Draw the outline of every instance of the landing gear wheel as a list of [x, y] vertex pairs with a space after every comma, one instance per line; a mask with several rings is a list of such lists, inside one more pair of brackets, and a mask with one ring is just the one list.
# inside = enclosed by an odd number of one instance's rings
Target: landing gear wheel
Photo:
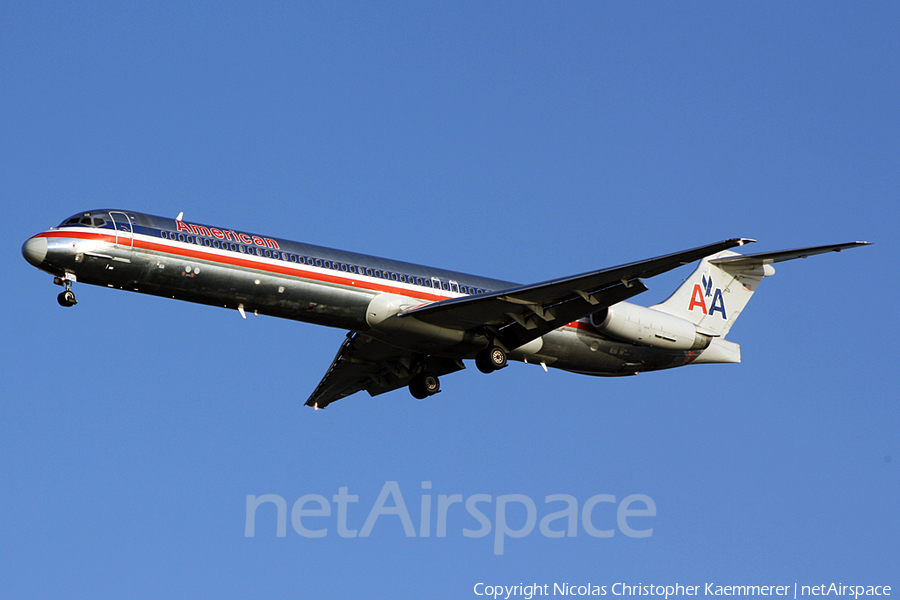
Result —
[[419, 400], [423, 400], [428, 397], [428, 393], [424, 388], [421, 375], [417, 375], [412, 378], [409, 384], [409, 390], [411, 394], [415, 399]]
[[429, 396], [436, 394], [440, 391], [440, 382], [439, 378], [434, 374], [429, 372], [422, 375], [422, 383], [424, 388], [427, 392]]
[[77, 304], [77, 302], [74, 294], [71, 290], [67, 290], [60, 293], [57, 298], [59, 304], [64, 307], [71, 307]]
[[440, 382], [438, 377], [434, 373], [428, 372], [414, 376], [409, 383], [409, 389], [412, 396], [418, 400], [422, 400], [440, 391]]
[[507, 356], [505, 351], [501, 348], [497, 346], [493, 346], [476, 354], [476, 367], [483, 373], [489, 373], [504, 368], [507, 364]]

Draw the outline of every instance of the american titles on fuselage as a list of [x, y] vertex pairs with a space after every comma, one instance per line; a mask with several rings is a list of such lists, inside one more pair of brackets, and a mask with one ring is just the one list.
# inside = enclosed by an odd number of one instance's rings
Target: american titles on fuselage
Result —
[[[230, 229], [225, 229], [185, 222], [179, 218], [174, 221], [175, 231], [164, 227], [143, 226], [144, 233], [170, 240], [287, 262], [341, 272], [346, 275], [359, 275], [455, 293], [470, 295], [485, 293], [491, 290], [431, 274], [413, 274], [394, 269], [380, 269], [376, 267], [331, 259], [294, 251], [290, 252], [276, 240], [268, 237], [243, 233]], [[128, 215], [118, 211], [112, 211], [118, 216], [115, 223], [109, 218], [111, 214], [106, 211], [90, 211], [72, 216], [60, 224], [59, 228], [76, 227], [109, 228], [125, 231], [132, 231], [132, 223], [123, 221]], [[436, 297], [425, 296], [429, 299], [438, 299]]]
[[222, 240], [228, 240], [245, 244], [266, 247], [274, 249], [279, 249], [279, 245], [275, 240], [236, 232], [233, 230], [225, 230], [187, 223], [180, 220], [176, 220], [177, 232], [187, 232], [209, 238], [216, 238]]

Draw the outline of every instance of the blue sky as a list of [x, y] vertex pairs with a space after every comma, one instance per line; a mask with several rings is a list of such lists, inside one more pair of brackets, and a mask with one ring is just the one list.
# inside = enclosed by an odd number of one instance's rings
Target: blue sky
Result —
[[[896, 265], [900, 155], [900, 11], [895, 3], [445, 3], [9, 3], [0, 10], [0, 170], [6, 214], [1, 258], [7, 286], [3, 337], [0, 586], [12, 597], [471, 597], [474, 584], [794, 584], [900, 585], [897, 547], [900, 447], [895, 358], [898, 337]], [[345, 332], [91, 287], [77, 285], [78, 307], [60, 309], [49, 276], [30, 267], [19, 254], [22, 241], [77, 211], [119, 207], [336, 247], [526, 283], [632, 261], [731, 237], [756, 237], [755, 251], [865, 239], [875, 246], [777, 266], [728, 336], [743, 347], [741, 365], [698, 366], [624, 379], [595, 379], [518, 364], [487, 377], [472, 368], [443, 379], [443, 393], [418, 403], [403, 390], [376, 398], [358, 394], [318, 413], [301, 406], [328, 366]], [[406, 537], [398, 515], [382, 515], [367, 538], [340, 538], [335, 515], [304, 520], [327, 536], [277, 535], [274, 504], [258, 509], [255, 537], [245, 537], [246, 496], [279, 495], [289, 508], [304, 495], [355, 494], [347, 526], [360, 530], [386, 483], [396, 481], [418, 532], [421, 495], [481, 495], [523, 495], [535, 501], [539, 519], [564, 506], [544, 503], [547, 495], [570, 494], [582, 505], [596, 494], [649, 496], [658, 514], [629, 521], [653, 536], [594, 538], [579, 524], [575, 538], [506, 537], [502, 556], [494, 554], [495, 536], [465, 537], [479, 522], [454, 505], [443, 537]], [[662, 300], [690, 271], [685, 269], [649, 280], [640, 304]], [[601, 502], [593, 513], [597, 529], [616, 528], [615, 505]], [[506, 518], [513, 529], [525, 524], [525, 507], [511, 502]], [[494, 502], [480, 507], [495, 521]]]

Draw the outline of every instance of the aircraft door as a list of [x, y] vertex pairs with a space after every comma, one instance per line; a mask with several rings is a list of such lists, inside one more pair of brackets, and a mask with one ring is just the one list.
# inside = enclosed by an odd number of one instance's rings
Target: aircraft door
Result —
[[116, 233], [116, 247], [124, 249], [129, 251], [133, 250], [133, 225], [131, 220], [128, 215], [123, 212], [115, 211], [111, 211], [109, 214], [114, 226]]

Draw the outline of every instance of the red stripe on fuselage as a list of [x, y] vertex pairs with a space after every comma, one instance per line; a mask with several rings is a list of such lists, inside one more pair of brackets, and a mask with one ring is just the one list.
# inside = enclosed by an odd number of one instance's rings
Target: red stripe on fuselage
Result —
[[[415, 298], [433, 301], [440, 301], [451, 297], [369, 282], [357, 281], [348, 276], [338, 276], [310, 271], [300, 266], [283, 266], [242, 258], [238, 256], [224, 255], [135, 238], [131, 238], [135, 247], [166, 254], [191, 258], [232, 266], [297, 277], [335, 284], [351, 288], [409, 296], [412, 292]], [[117, 244], [117, 236], [113, 234], [98, 233], [85, 231], [46, 231], [33, 237], [47, 237], [79, 239], [101, 241], [113, 244]], [[574, 321], [564, 326], [584, 331], [595, 332], [594, 328], [588, 322]]]
[[[224, 255], [134, 238], [132, 247], [178, 256], [266, 272], [303, 278], [376, 292], [384, 292], [407, 296], [413, 293], [415, 298], [432, 301], [444, 300], [452, 297], [376, 283], [355, 280], [350, 274], [339, 276], [311, 271], [293, 263], [287, 263], [293, 266], [273, 264], [229, 255]], [[116, 235], [81, 231], [47, 231], [33, 237], [43, 237], [68, 238], [100, 241], [116, 245]], [[119, 245], [123, 245], [120, 238]]]

